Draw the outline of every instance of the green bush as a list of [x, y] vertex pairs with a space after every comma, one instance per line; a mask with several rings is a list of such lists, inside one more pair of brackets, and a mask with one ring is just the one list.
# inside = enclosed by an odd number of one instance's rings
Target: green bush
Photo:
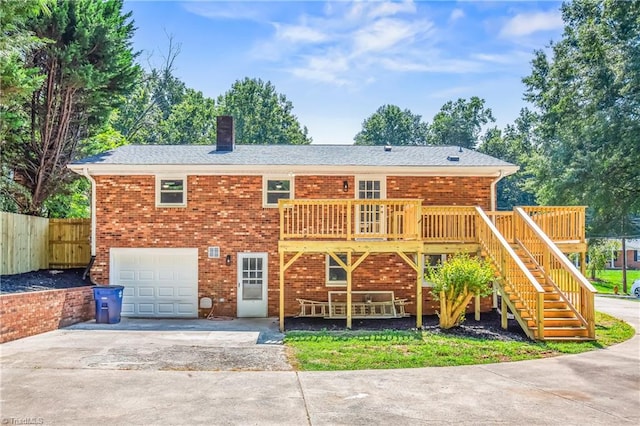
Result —
[[491, 293], [491, 288], [488, 284], [494, 279], [493, 271], [489, 264], [481, 259], [471, 257], [465, 253], [458, 253], [437, 268], [428, 267], [427, 272], [427, 277], [434, 285], [432, 290], [436, 300], [440, 300], [440, 312], [438, 312], [440, 327], [444, 329], [448, 329], [458, 325], [463, 321], [466, 307], [475, 295], [485, 296]]

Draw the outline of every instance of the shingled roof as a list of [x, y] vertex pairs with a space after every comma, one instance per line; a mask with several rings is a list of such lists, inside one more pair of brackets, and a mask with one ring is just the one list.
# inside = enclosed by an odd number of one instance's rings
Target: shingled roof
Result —
[[506, 162], [470, 149], [463, 149], [453, 146], [393, 146], [389, 151], [382, 146], [328, 145], [315, 145], [236, 145], [234, 150], [229, 152], [219, 152], [214, 145], [128, 145], [74, 162], [71, 166], [92, 165], [189, 165], [270, 166], [274, 165], [309, 166], [377, 166], [440, 167], [444, 166], [459, 167], [470, 167], [515, 168], [513, 164]]

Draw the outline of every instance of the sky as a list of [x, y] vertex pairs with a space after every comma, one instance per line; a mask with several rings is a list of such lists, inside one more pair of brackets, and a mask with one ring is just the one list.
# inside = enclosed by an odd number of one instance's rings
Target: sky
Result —
[[140, 51], [139, 62], [146, 67], [160, 66], [168, 53], [169, 37], [181, 48], [174, 65], [174, 74], [188, 86], [214, 99], [229, 90], [234, 82], [248, 77], [270, 82], [293, 103], [293, 112], [316, 144], [352, 144], [364, 121], [383, 105], [395, 105], [419, 115], [428, 124], [447, 101], [476, 96], [485, 99], [500, 128], [512, 123], [526, 103], [522, 98], [525, 88], [521, 79], [530, 74], [534, 51], [548, 48], [550, 42], [561, 39], [563, 27], [559, 2], [490, 1], [393, 1], [155, 1], [125, 1], [123, 10], [131, 12], [137, 28], [133, 41], [133, 50]]

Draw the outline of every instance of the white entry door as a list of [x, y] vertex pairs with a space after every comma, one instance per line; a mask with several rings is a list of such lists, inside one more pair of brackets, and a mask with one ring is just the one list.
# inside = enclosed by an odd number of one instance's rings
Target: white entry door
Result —
[[122, 305], [122, 316], [154, 318], [198, 318], [198, 250], [194, 248], [110, 248], [110, 285], [124, 285]]
[[267, 317], [267, 302], [268, 271], [267, 269], [267, 253], [238, 253], [238, 290], [237, 317]]

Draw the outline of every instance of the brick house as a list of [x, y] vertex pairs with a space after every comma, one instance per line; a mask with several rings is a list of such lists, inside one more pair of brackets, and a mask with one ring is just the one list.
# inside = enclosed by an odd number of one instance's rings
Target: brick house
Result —
[[[452, 146], [424, 147], [408, 146], [234, 145], [232, 122], [219, 122], [217, 146], [185, 145], [129, 145], [70, 164], [71, 170], [92, 180], [92, 277], [96, 283], [125, 285], [123, 315], [145, 317], [203, 317], [213, 309], [215, 314], [243, 317], [279, 316], [283, 328], [285, 316], [298, 315], [308, 308], [311, 315], [345, 317], [350, 328], [352, 318], [359, 315], [381, 317], [413, 313], [420, 325], [423, 313], [434, 314], [436, 306], [423, 278], [422, 259], [432, 264], [459, 250], [486, 255], [493, 249], [480, 245], [478, 220], [490, 217], [489, 232], [509, 234], [514, 213], [494, 213], [496, 200], [495, 185], [500, 179], [517, 171], [518, 167], [475, 151]], [[585, 250], [584, 237], [562, 237], [565, 252]], [[492, 308], [492, 298], [486, 298], [477, 307], [485, 311]], [[513, 262], [518, 262], [505, 241], [499, 250], [508, 250]], [[535, 217], [540, 211], [527, 213], [527, 217]], [[520, 307], [513, 301], [512, 312]]]
[[612, 254], [612, 257], [609, 266], [613, 269], [621, 269], [623, 266], [622, 262], [624, 257], [626, 257], [626, 267], [629, 269], [640, 269], [640, 239], [628, 239], [626, 242], [626, 251], [623, 258], [623, 253], [621, 249]]

